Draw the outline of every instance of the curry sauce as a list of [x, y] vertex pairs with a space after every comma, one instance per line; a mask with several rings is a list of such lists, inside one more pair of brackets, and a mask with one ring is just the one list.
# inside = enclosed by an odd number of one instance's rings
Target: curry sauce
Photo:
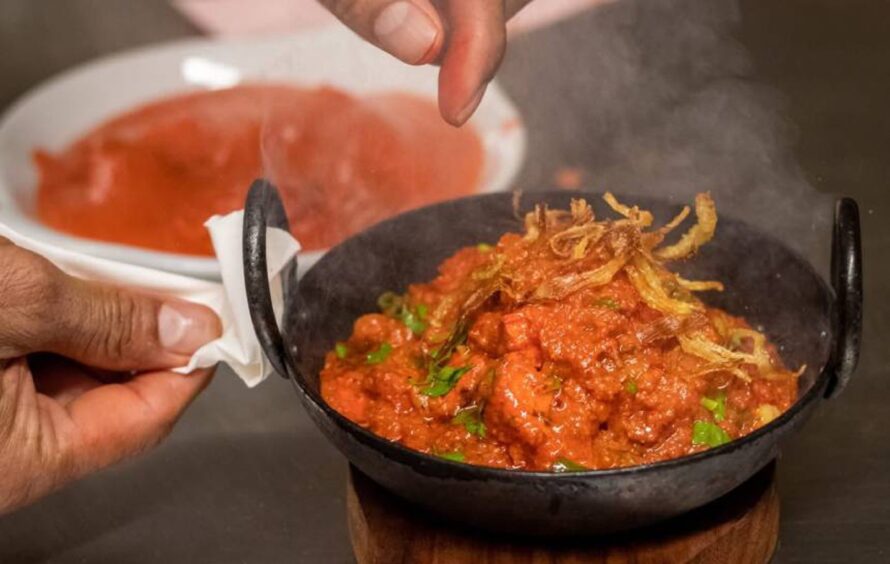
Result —
[[661, 245], [669, 232], [687, 217], [688, 208], [665, 227], [651, 230], [651, 214], [606, 198], [621, 218], [597, 222], [585, 201], [574, 202], [570, 213], [539, 208], [526, 218], [526, 234], [505, 234], [497, 244], [464, 248], [442, 263], [439, 275], [431, 282], [412, 285], [404, 296], [382, 295], [379, 312], [357, 318], [351, 336], [328, 354], [321, 376], [322, 397], [338, 412], [376, 434], [416, 450], [460, 462], [511, 469], [568, 471], [621, 467], [671, 459], [712, 448], [752, 432], [789, 408], [796, 399], [799, 372], [786, 369], [772, 346], [744, 320], [703, 304], [696, 292], [723, 290], [719, 282], [683, 280], [663, 265], [689, 257], [714, 234], [717, 216], [709, 196], [702, 194], [695, 203], [699, 221], [675, 245]]

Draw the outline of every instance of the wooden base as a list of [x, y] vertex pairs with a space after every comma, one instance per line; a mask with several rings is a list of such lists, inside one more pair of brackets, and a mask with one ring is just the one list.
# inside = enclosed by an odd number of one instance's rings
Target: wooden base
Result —
[[738, 489], [707, 506], [665, 523], [628, 533], [595, 539], [549, 539], [534, 541], [477, 534], [425, 518], [421, 512], [384, 490], [354, 468], [350, 469], [347, 496], [348, 523], [354, 551], [359, 564], [390, 564], [396, 562], [418, 564], [446, 563], [531, 564], [632, 563], [763, 564], [771, 558], [777, 542], [779, 518], [779, 502], [774, 480], [773, 463]]

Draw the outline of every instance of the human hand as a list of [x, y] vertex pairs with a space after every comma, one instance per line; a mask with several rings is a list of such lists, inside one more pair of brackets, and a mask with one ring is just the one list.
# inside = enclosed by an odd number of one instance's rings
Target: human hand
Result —
[[467, 121], [481, 101], [485, 88], [496, 72], [503, 56], [506, 43], [506, 22], [531, 0], [320, 0], [335, 16], [365, 39], [407, 63], [418, 65], [439, 62], [441, 66], [439, 77], [439, 107], [443, 118], [457, 127]]
[[66, 275], [49, 262], [0, 238], [0, 515], [31, 502], [69, 482], [154, 446], [168, 433], [183, 410], [210, 381], [212, 370], [181, 375], [163, 369], [186, 364], [194, 350], [218, 336], [221, 327], [214, 313], [203, 306], [86, 282]]

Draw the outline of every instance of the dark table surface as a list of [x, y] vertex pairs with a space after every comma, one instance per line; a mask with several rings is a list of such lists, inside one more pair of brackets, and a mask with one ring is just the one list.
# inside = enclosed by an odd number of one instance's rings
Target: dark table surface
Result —
[[[565, 166], [582, 168], [587, 186], [624, 192], [655, 191], [684, 199], [697, 190], [712, 189], [725, 209], [772, 230], [824, 268], [832, 193], [855, 196], [862, 206], [867, 302], [862, 362], [852, 385], [839, 400], [825, 404], [799, 437], [783, 451], [778, 467], [783, 512], [777, 562], [890, 562], [890, 394], [886, 387], [890, 347], [880, 344], [888, 335], [888, 278], [890, 138], [890, 3], [860, 1], [623, 0], [514, 40], [499, 78], [522, 110], [530, 135], [528, 159], [518, 184], [527, 189], [551, 186], [555, 172]], [[289, 385], [278, 377], [251, 391], [222, 369], [213, 384], [185, 415], [169, 440], [153, 453], [83, 481], [17, 513], [0, 518], [0, 562], [351, 562], [344, 516], [345, 461], [315, 430], [296, 402]], [[2, 0], [0, 8], [0, 108], [42, 79], [90, 58], [127, 48], [198, 34], [161, 0]]]

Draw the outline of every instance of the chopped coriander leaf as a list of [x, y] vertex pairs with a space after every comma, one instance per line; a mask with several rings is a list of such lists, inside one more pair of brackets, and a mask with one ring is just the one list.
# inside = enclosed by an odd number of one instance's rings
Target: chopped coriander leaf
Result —
[[448, 366], [443, 367], [431, 366], [427, 381], [427, 387], [420, 392], [428, 397], [438, 397], [443, 396], [450, 392], [458, 382], [464, 373], [470, 370], [469, 366], [460, 367]]
[[492, 245], [485, 243], [481, 243], [476, 246], [478, 251], [482, 253], [486, 253], [490, 252], [493, 248]]
[[432, 363], [436, 365], [442, 364], [446, 360], [453, 354], [458, 347], [466, 342], [468, 335], [468, 327], [466, 321], [459, 321], [452, 330], [452, 331], [440, 346], [430, 355]]
[[426, 328], [426, 324], [421, 320], [420, 316], [414, 313], [405, 306], [398, 314], [397, 317], [416, 335], [420, 335]]
[[707, 445], [713, 448], [727, 443], [732, 440], [727, 433], [718, 424], [702, 421], [695, 421], [693, 427], [693, 432], [692, 443], [698, 445]]
[[466, 457], [462, 452], [458, 451], [449, 452], [439, 453], [435, 456], [454, 462], [465, 462]]
[[335, 346], [335, 353], [338, 359], [345, 359], [348, 354], [348, 348], [346, 344], [342, 342], [338, 342]]
[[428, 312], [427, 306], [423, 304], [418, 305], [414, 312], [406, 303], [406, 298], [392, 292], [386, 292], [379, 297], [377, 302], [378, 306], [384, 314], [390, 317], [398, 319], [408, 327], [414, 334], [419, 335], [426, 329], [426, 324], [424, 320]]
[[616, 310], [620, 309], [620, 305], [617, 301], [612, 298], [606, 297], [597, 300], [594, 304], [595, 306], [607, 308], [612, 310]]
[[726, 394], [723, 392], [719, 392], [716, 398], [711, 398], [704, 396], [700, 399], [700, 405], [712, 413], [715, 421], [720, 422], [725, 419], [726, 399]]
[[634, 395], [638, 392], [638, 386], [635, 380], [630, 379], [625, 382], [625, 389], [629, 394]]
[[566, 458], [558, 458], [551, 468], [552, 471], [557, 473], [574, 472], [581, 472], [589, 470], [588, 468], [578, 463]]
[[471, 434], [484, 438], [486, 434], [486, 427], [481, 417], [481, 410], [477, 407], [472, 407], [459, 412], [452, 418], [451, 422], [456, 425], [461, 425]]
[[387, 359], [392, 351], [392, 347], [390, 343], [384, 341], [379, 348], [367, 354], [365, 363], [373, 365], [382, 363]]

